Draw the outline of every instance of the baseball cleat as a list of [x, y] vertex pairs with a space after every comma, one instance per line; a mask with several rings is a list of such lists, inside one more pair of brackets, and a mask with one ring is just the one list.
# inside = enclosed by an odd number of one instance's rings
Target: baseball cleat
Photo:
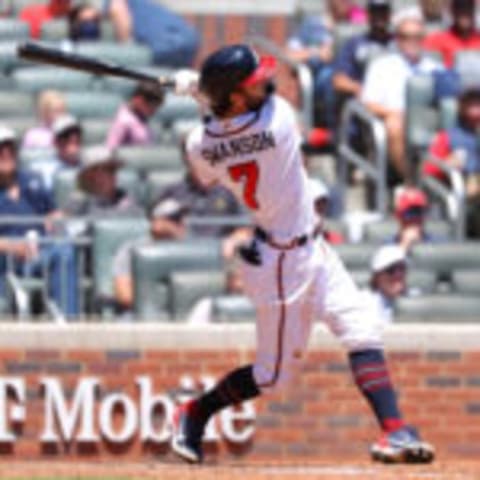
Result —
[[201, 445], [202, 441], [202, 429], [196, 424], [194, 419], [188, 412], [188, 408], [189, 404], [185, 404], [177, 407], [174, 413], [172, 427], [172, 435], [171, 446], [173, 451], [184, 460], [195, 465], [203, 462], [203, 454]]
[[390, 433], [386, 433], [376, 442], [371, 447], [370, 452], [373, 460], [385, 463], [430, 463], [434, 460], [435, 452], [434, 447], [426, 442], [422, 441], [415, 428], [406, 426], [398, 430]]

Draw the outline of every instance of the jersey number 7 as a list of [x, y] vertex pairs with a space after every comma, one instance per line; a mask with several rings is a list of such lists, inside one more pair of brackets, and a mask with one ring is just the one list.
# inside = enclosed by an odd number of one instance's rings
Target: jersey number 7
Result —
[[247, 207], [253, 210], [257, 210], [260, 207], [256, 198], [256, 194], [259, 176], [259, 168], [256, 161], [249, 161], [249, 162], [236, 165], [229, 167], [229, 173], [231, 178], [235, 183], [244, 180], [243, 184], [244, 188], [243, 195], [244, 201]]

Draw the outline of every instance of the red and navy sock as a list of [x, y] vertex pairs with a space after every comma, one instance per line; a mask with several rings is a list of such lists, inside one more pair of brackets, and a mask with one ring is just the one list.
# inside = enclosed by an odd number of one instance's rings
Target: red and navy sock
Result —
[[351, 369], [356, 383], [360, 390], [366, 398], [371, 406], [382, 429], [387, 432], [394, 431], [404, 426], [400, 411], [397, 402], [396, 395], [393, 388], [384, 356], [382, 350], [364, 350], [366, 351], [351, 352], [349, 355]]
[[253, 367], [249, 365], [231, 372], [218, 383], [214, 388], [195, 400], [189, 403], [188, 408], [189, 412], [197, 418], [199, 427], [203, 432], [203, 429], [212, 415], [225, 408], [256, 397], [261, 394], [253, 376]]

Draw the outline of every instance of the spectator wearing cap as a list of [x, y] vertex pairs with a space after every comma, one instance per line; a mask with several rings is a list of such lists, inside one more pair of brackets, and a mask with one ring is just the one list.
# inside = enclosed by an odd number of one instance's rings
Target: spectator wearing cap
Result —
[[377, 317], [382, 320], [384, 324], [391, 323], [394, 319], [394, 312], [395, 302], [398, 298], [407, 293], [407, 264], [406, 253], [400, 246], [394, 245], [388, 245], [380, 248], [374, 255], [371, 262], [370, 273], [370, 282], [368, 290], [363, 291], [368, 302], [369, 300], [378, 313]]
[[361, 99], [369, 110], [383, 121], [387, 132], [388, 150], [393, 171], [399, 179], [408, 179], [411, 174], [406, 158], [404, 132], [405, 126], [406, 89], [408, 80], [413, 76], [431, 73], [442, 69], [442, 66], [432, 59], [426, 56], [422, 46], [425, 33], [425, 27], [421, 13], [417, 8], [409, 8], [398, 13], [394, 19], [396, 51], [381, 57], [373, 61], [368, 68], [361, 94]]
[[53, 223], [63, 215], [56, 210], [50, 193], [45, 189], [41, 180], [36, 174], [18, 169], [17, 162], [17, 140], [14, 132], [9, 128], [0, 126], [0, 216], [28, 217], [39, 216], [43, 217], [43, 222], [0, 223], [0, 289], [5, 289], [6, 256], [13, 258], [13, 267], [17, 274], [40, 276], [45, 270], [49, 275], [48, 282], [50, 295], [66, 315], [72, 316], [78, 314], [77, 291], [77, 275], [75, 261], [75, 252], [72, 246], [66, 243], [32, 245], [28, 238], [33, 236], [44, 238], [53, 228]]
[[422, 190], [414, 187], [405, 187], [398, 191], [395, 201], [395, 214], [398, 223], [399, 229], [397, 233], [393, 238], [387, 239], [388, 243], [393, 243], [397, 244], [403, 248], [408, 254], [416, 243], [431, 242], [438, 243], [446, 240], [446, 238], [437, 237], [426, 231], [426, 222], [428, 207], [428, 201], [426, 196]]
[[164, 241], [171, 241], [182, 240], [186, 234], [186, 229], [184, 221], [185, 216], [188, 212], [188, 208], [184, 205], [176, 200], [172, 199], [164, 199], [154, 204], [149, 213], [150, 223], [150, 234], [146, 237], [142, 237], [125, 242], [119, 249], [115, 256], [113, 263], [114, 295], [119, 312], [129, 311], [133, 307], [134, 297], [134, 279], [132, 273], [132, 258], [134, 249]]
[[114, 149], [124, 145], [149, 145], [153, 143], [154, 139], [153, 133], [148, 123], [151, 118], [162, 104], [164, 99], [164, 95], [162, 91], [150, 84], [145, 83], [141, 83], [136, 88], [128, 102], [120, 107], [109, 130], [106, 143], [110, 149]]
[[27, 22], [30, 26], [30, 36], [33, 38], [40, 38], [41, 34], [42, 25], [46, 22], [67, 16], [71, 6], [72, 0], [51, 0], [44, 4], [33, 3], [35, 4], [25, 6], [20, 12], [19, 17], [22, 21]]
[[333, 52], [333, 36], [326, 23], [326, 19], [321, 16], [316, 16], [310, 15], [305, 17], [299, 27], [291, 38], [287, 41], [286, 54], [291, 60], [308, 65], [312, 73], [314, 80], [314, 94], [316, 103], [325, 105], [325, 122], [327, 126], [333, 127], [334, 101], [333, 93], [332, 76], [333, 70], [332, 66]]
[[368, 0], [368, 32], [353, 36], [347, 41], [340, 51], [335, 61], [333, 82], [336, 91], [345, 96], [359, 96], [361, 91], [366, 69], [369, 61], [373, 59], [378, 54], [383, 52], [391, 46], [393, 38], [390, 28], [391, 10], [390, 0]]
[[[480, 85], [476, 86], [467, 86], [459, 98], [458, 121], [457, 125], [446, 130], [441, 131], [434, 137], [428, 153], [433, 157], [443, 161], [451, 167], [460, 171], [465, 178], [467, 195], [467, 235], [474, 237], [480, 237], [480, 106]], [[434, 176], [443, 181], [447, 181], [446, 177], [436, 165], [427, 161], [424, 168], [424, 174]]]
[[327, 242], [333, 245], [341, 244], [345, 242], [343, 235], [339, 232], [330, 229], [326, 226], [323, 226], [330, 206], [330, 193], [326, 185], [320, 179], [309, 178], [309, 186], [310, 192], [313, 198], [315, 212], [317, 216], [318, 223], [323, 227], [322, 229], [323, 235]]
[[42, 177], [45, 187], [51, 191], [53, 188], [55, 177], [59, 171], [78, 168], [80, 159], [80, 154], [82, 142], [82, 129], [80, 124], [76, 118], [68, 114], [66, 114], [57, 118], [54, 123], [52, 128], [54, 136], [54, 140], [55, 152], [51, 157], [43, 159], [37, 160], [33, 162], [29, 169], [36, 172]]
[[31, 128], [25, 133], [22, 144], [22, 149], [47, 149], [53, 147], [53, 134], [52, 127], [56, 119], [60, 116], [65, 114], [66, 108], [64, 97], [61, 93], [53, 90], [46, 90], [39, 94], [37, 105], [37, 116], [39, 121], [39, 125]]
[[[189, 163], [183, 151], [186, 170], [184, 178], [177, 182], [167, 186], [157, 193], [158, 200], [173, 199], [187, 206], [192, 217], [200, 218], [205, 217], [234, 217], [240, 217], [243, 211], [236, 199], [227, 189], [219, 185], [212, 188], [206, 188], [198, 177], [194, 170], [190, 168]], [[206, 225], [192, 225], [191, 230], [192, 236], [221, 238], [223, 242], [222, 249], [225, 258], [232, 258], [237, 247], [251, 239], [251, 228], [241, 226], [208, 224]]]
[[452, 19], [452, 24], [448, 30], [432, 33], [426, 37], [424, 44], [425, 49], [439, 52], [442, 56], [445, 66], [449, 68], [453, 67], [456, 53], [463, 50], [476, 50], [480, 49], [480, 32], [476, 26], [476, 4], [475, 0], [451, 0], [450, 8]]
[[70, 215], [83, 216], [130, 215], [143, 215], [143, 210], [134, 198], [117, 186], [117, 171], [121, 167], [121, 163], [116, 157], [114, 152], [104, 146], [92, 146], [82, 152], [80, 165], [77, 178], [78, 185], [84, 195], [72, 198], [65, 208], [66, 213]]

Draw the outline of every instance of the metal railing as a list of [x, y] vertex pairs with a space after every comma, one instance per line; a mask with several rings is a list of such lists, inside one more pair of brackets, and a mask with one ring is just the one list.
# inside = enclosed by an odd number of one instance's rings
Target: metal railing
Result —
[[247, 39], [251, 44], [263, 50], [276, 57], [278, 61], [286, 65], [298, 79], [301, 103], [300, 108], [303, 126], [307, 131], [312, 129], [314, 125], [314, 82], [312, 73], [310, 69], [307, 65], [294, 61], [288, 57], [283, 49], [267, 38], [259, 36], [253, 36]]
[[[343, 196], [345, 196], [348, 182], [348, 168], [351, 163], [358, 168], [370, 179], [375, 183], [375, 209], [384, 215], [387, 213], [388, 200], [387, 195], [387, 136], [385, 128], [382, 122], [365, 108], [359, 101], [352, 99], [347, 102], [342, 112], [341, 122], [339, 132], [338, 154], [340, 163], [339, 168], [339, 181]], [[363, 154], [355, 150], [351, 143], [351, 136], [352, 130], [355, 120], [359, 121], [364, 127], [368, 128], [370, 134], [373, 142], [373, 157], [369, 158]]]
[[466, 229], [466, 193], [465, 182], [462, 173], [434, 156], [431, 155], [422, 162], [422, 169], [426, 163], [434, 165], [444, 174], [448, 180], [448, 185], [444, 183], [432, 176], [426, 175], [422, 175], [420, 181], [425, 190], [438, 199], [443, 205], [449, 221], [453, 226], [455, 238], [460, 241], [465, 239]]

